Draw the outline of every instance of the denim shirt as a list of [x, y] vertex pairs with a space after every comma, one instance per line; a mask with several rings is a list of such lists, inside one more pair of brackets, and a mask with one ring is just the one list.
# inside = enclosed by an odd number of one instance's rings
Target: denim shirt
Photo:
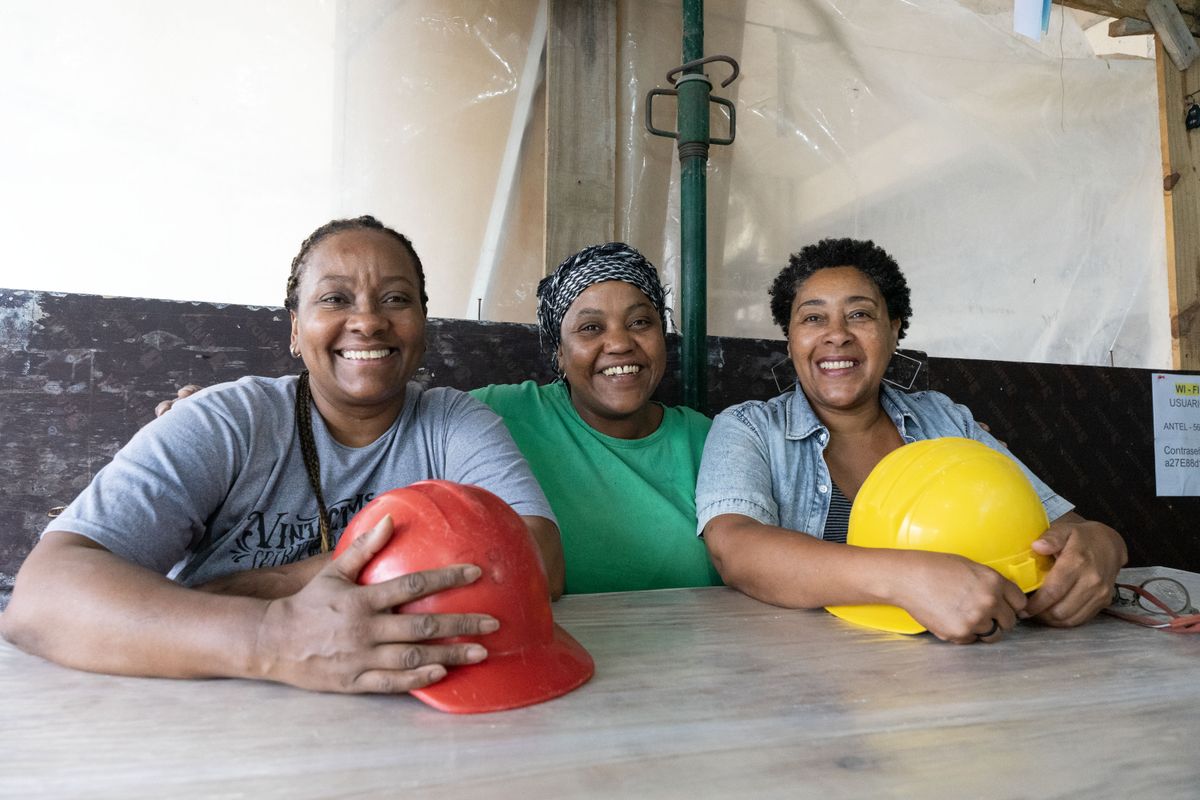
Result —
[[[698, 535], [715, 516], [732, 513], [747, 516], [760, 522], [821, 537], [829, 508], [832, 482], [823, 454], [830, 435], [813, 411], [802, 390], [797, 389], [766, 401], [748, 401], [717, 414], [705, 445], [697, 483]], [[1051, 522], [1074, 507], [1048, 487], [993, 437], [977, 425], [967, 407], [953, 403], [946, 395], [931, 391], [905, 394], [884, 384], [880, 404], [892, 420], [905, 443], [947, 436], [958, 436], [977, 440], [1012, 458], [1033, 485]]]

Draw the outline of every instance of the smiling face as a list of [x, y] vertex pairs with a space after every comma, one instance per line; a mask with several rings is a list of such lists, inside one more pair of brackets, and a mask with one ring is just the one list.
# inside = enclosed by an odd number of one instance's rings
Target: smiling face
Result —
[[876, 284], [857, 268], [845, 266], [820, 269], [807, 278], [797, 289], [793, 303], [788, 331], [789, 352], [801, 386], [818, 417], [827, 422], [827, 414], [853, 412], [877, 405], [881, 381], [896, 345], [901, 321], [889, 319], [885, 302]]
[[292, 312], [292, 348], [299, 351], [310, 374], [310, 386], [319, 411], [335, 428], [340, 418], [349, 417], [374, 427], [390, 425], [403, 405], [405, 386], [420, 364], [425, 350], [425, 315], [421, 307], [419, 277], [411, 256], [397, 240], [384, 232], [368, 229], [353, 229], [333, 234], [318, 243], [307, 256], [299, 279], [296, 310]]
[[592, 284], [578, 296], [563, 318], [558, 361], [570, 389], [572, 404], [585, 422], [598, 431], [621, 438], [639, 438], [653, 432], [661, 421], [662, 409], [649, 401], [665, 373], [666, 350], [662, 319], [646, 295], [632, 284], [613, 280]]

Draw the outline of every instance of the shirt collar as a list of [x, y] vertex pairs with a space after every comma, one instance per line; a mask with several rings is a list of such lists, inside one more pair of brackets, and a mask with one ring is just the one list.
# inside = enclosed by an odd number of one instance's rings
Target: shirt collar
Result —
[[[813, 410], [800, 386], [796, 384], [792, 393], [785, 406], [785, 438], [795, 440], [804, 439], [816, 433], [827, 433], [827, 429], [820, 421]], [[903, 392], [885, 383], [881, 387], [881, 405], [893, 422], [903, 438], [907, 441], [910, 437], [909, 429], [919, 429], [919, 423]]]
[[892, 420], [902, 437], [906, 442], [914, 439], [909, 430], [920, 431], [920, 423], [912, 408], [906, 393], [885, 383], [881, 386], [881, 405]]
[[785, 408], [785, 438], [795, 440], [804, 439], [818, 432], [827, 433], [827, 430], [813, 411], [800, 385], [796, 383], [794, 387], [791, 398], [787, 401]]

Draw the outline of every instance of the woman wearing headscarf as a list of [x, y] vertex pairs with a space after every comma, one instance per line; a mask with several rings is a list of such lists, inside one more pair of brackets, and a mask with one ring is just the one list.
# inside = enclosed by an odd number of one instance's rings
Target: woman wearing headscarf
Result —
[[[209, 388], [138, 432], [43, 535], [18, 573], [10, 603], [0, 619], [0, 634], [21, 648], [62, 664], [91, 671], [144, 676], [261, 678], [324, 691], [403, 692], [439, 681], [450, 665], [480, 662], [487, 654], [481, 644], [431, 643], [427, 640], [494, 632], [499, 623], [484, 614], [394, 614], [392, 609], [422, 596], [471, 583], [481, 575], [477, 565], [452, 565], [367, 586], [355, 584], [359, 572], [391, 537], [391, 522], [385, 519], [336, 560], [317, 556], [328, 551], [355, 510], [373, 496], [422, 479], [435, 478], [483, 486], [520, 513], [540, 549], [553, 588], [561, 591], [561, 553], [551, 510], [503, 424], [487, 407], [462, 392], [410, 382], [425, 351], [426, 294], [423, 268], [409, 240], [370, 217], [329, 222], [306, 239], [292, 265], [285, 304], [291, 316], [291, 350], [306, 366], [300, 377], [250, 378]], [[247, 577], [237, 590], [222, 594], [195, 588], [232, 575]]]
[[471, 392], [502, 417], [551, 503], [562, 534], [567, 593], [622, 591], [713, 585], [722, 582], [695, 533], [695, 480], [711, 420], [686, 407], [670, 407], [652, 400], [666, 369], [666, 298], [656, 270], [643, 255], [627, 244], [615, 242], [588, 247], [569, 257], [539, 283], [537, 315], [542, 346], [559, 378], [555, 382], [493, 385]]

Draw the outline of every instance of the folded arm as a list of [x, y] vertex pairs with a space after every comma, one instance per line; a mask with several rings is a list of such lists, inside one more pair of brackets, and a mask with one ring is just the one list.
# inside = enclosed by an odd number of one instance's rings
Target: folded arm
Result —
[[332, 558], [332, 553], [328, 552], [299, 561], [275, 567], [268, 567], [234, 572], [199, 585], [194, 588], [207, 593], [257, 598], [269, 600], [288, 596], [299, 591], [313, 579], [316, 575]]
[[64, 665], [85, 670], [117, 674], [187, 678], [192, 677], [247, 676], [251, 671], [255, 632], [265, 610], [265, 602], [242, 597], [222, 597], [191, 591], [153, 572], [122, 559], [84, 536], [66, 532], [51, 532], [39, 541], [18, 572], [10, 603], [0, 621], [0, 633], [19, 648]]
[[0, 619], [0, 635], [24, 650], [73, 668], [113, 674], [183, 678], [234, 677], [265, 679], [316, 690], [350, 692], [403, 692], [439, 681], [448, 665], [480, 662], [487, 654], [480, 644], [425, 644], [425, 640], [495, 632], [497, 620], [480, 614], [392, 614], [392, 608], [441, 590], [472, 583], [481, 573], [477, 566], [459, 565], [403, 576], [368, 587], [354, 583], [358, 573], [391, 536], [391, 521], [387, 517], [336, 561], [327, 561], [298, 593], [274, 600], [217, 594], [185, 588], [111, 553], [85, 537], [69, 532], [51, 532], [42, 538], [19, 571], [10, 604]]
[[[208, 593], [268, 599], [285, 597], [297, 592], [310, 582], [332, 558], [332, 553], [325, 553], [304, 560], [280, 566], [235, 572], [202, 584], [195, 588]], [[558, 528], [551, 520], [542, 517], [524, 516], [523, 520], [533, 536], [546, 569], [552, 601], [563, 594], [565, 578], [564, 560]]]
[[900, 606], [941, 639], [961, 643], [973, 642], [996, 621], [1003, 630], [1011, 629], [1027, 600], [1017, 586], [990, 569], [962, 557], [938, 553], [857, 547], [824, 541], [802, 533], [764, 524], [743, 515], [727, 514], [716, 517], [705, 526], [704, 535], [710, 555], [726, 583], [759, 600], [786, 607], [815, 608], [829, 605], [884, 604]]

